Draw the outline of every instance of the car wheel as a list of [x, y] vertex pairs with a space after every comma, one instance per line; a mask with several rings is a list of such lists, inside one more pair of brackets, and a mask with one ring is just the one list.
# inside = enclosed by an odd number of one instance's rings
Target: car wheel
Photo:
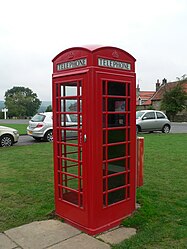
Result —
[[139, 126], [136, 126], [136, 133], [139, 133], [141, 130]]
[[3, 147], [12, 146], [13, 142], [13, 137], [12, 136], [7, 134], [8, 135], [3, 135], [0, 139], [0, 146]]
[[168, 125], [164, 125], [163, 129], [162, 130], [163, 133], [169, 133], [170, 131], [170, 126]]
[[44, 137], [44, 141], [48, 142], [52, 142], [53, 140], [53, 132], [54, 131], [50, 130], [47, 132], [46, 133]]

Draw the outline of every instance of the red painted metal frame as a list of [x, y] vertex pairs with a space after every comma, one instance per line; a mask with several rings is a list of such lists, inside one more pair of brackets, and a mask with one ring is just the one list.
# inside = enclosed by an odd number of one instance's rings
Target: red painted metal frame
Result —
[[[53, 59], [53, 109], [54, 143], [54, 168], [55, 190], [55, 213], [70, 223], [89, 234], [96, 234], [104, 231], [119, 224], [122, 219], [132, 214], [135, 209], [136, 198], [135, 194], [136, 188], [136, 136], [135, 113], [136, 109], [135, 64], [135, 59], [128, 53], [118, 48], [110, 47], [83, 47], [68, 49], [62, 52]], [[61, 131], [70, 129], [67, 127], [63, 128], [60, 123], [61, 115], [69, 112], [61, 109], [61, 101], [67, 97], [61, 96], [61, 89], [62, 85], [71, 85], [76, 82], [81, 82], [81, 87], [82, 95], [77, 97], [82, 99], [82, 112], [77, 114], [82, 115], [82, 127], [72, 128], [78, 131], [78, 140], [77, 144], [62, 139]], [[78, 165], [78, 172], [76, 176], [72, 173], [67, 173], [67, 168], [62, 166], [62, 161], [66, 160], [67, 156], [66, 152], [61, 151], [61, 146], [78, 148], [78, 159], [70, 159]], [[126, 118], [126, 123], [121, 127], [103, 127], [103, 116], [107, 120], [109, 115], [114, 115], [123, 113]], [[98, 58], [129, 63], [131, 66], [130, 70], [125, 70], [106, 67], [102, 67], [98, 65]], [[70, 192], [72, 188], [63, 185], [68, 185], [68, 181], [71, 181], [71, 177], [78, 179], [78, 187], [71, 192], [77, 192], [78, 202], [74, 203], [65, 199], [65, 196], [60, 189], [65, 189]], [[106, 105], [106, 110], [103, 110], [103, 100], [108, 103], [109, 99], [124, 100], [127, 106], [124, 112], [109, 111]], [[86, 66], [75, 68], [68, 68], [62, 71], [57, 71], [57, 65], [65, 62], [78, 60], [82, 58], [86, 58], [87, 62]], [[125, 141], [121, 141], [109, 143], [108, 137], [103, 141], [103, 133], [107, 134], [117, 130], [124, 130]], [[110, 82], [115, 82], [121, 86], [124, 84], [125, 93], [120, 96], [108, 96], [107, 91]], [[121, 157], [112, 159], [108, 158], [103, 158], [104, 154], [108, 154], [113, 146], [124, 146], [125, 150]], [[125, 163], [123, 172], [113, 172], [109, 174], [108, 166], [111, 162], [115, 162], [123, 159]], [[118, 201], [109, 202], [109, 194], [119, 191], [124, 190], [125, 195]], [[124, 176], [124, 184], [120, 186], [116, 185], [113, 189], [109, 184], [112, 180]], [[64, 175], [69, 178], [63, 181], [59, 176]], [[105, 84], [106, 91], [103, 95], [103, 84]], [[71, 157], [73, 153], [69, 153], [67, 157]], [[103, 171], [103, 164], [105, 164], [105, 168]], [[81, 159], [79, 156], [81, 149]]]
[[137, 137], [137, 187], [139, 187], [143, 186], [143, 176], [144, 160], [144, 137]]

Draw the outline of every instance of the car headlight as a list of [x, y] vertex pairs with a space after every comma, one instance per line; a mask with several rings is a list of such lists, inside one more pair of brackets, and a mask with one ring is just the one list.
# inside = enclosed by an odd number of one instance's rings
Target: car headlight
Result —
[[18, 135], [18, 131], [14, 131], [12, 132], [16, 135]]

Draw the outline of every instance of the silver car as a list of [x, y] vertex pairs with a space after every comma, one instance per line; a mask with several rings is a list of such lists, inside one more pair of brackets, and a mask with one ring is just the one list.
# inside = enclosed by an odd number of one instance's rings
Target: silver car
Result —
[[53, 140], [52, 127], [52, 112], [46, 112], [42, 113], [38, 113], [34, 116], [32, 118], [29, 122], [29, 124], [27, 128], [27, 133], [28, 135], [33, 137], [35, 140], [39, 141], [43, 139], [45, 141], [51, 141]]
[[[46, 112], [42, 113], [39, 113], [34, 116], [29, 122], [29, 124], [27, 128], [27, 133], [28, 135], [33, 137], [34, 139], [38, 141], [43, 140], [48, 142], [52, 142], [53, 140], [53, 127], [52, 116], [52, 112]], [[73, 128], [77, 128], [77, 116], [74, 114], [66, 114], [66, 126], [72, 127]], [[68, 132], [68, 136], [76, 136], [76, 131], [69, 130], [71, 131]], [[63, 124], [64, 123], [62, 119], [62, 126]]]
[[163, 112], [155, 110], [144, 110], [140, 111], [137, 111], [136, 114], [136, 126], [137, 132], [145, 132], [161, 131], [164, 133], [169, 133], [171, 128], [171, 124], [167, 117]]
[[11, 146], [15, 143], [17, 143], [19, 138], [19, 132], [15, 129], [9, 127], [1, 126], [0, 127], [0, 147], [4, 147]]

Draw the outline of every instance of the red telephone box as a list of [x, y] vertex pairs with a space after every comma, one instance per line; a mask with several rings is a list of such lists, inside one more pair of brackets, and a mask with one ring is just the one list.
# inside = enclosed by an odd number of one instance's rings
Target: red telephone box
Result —
[[113, 47], [89, 46], [71, 48], [61, 52], [53, 60], [53, 97], [54, 153], [55, 197], [55, 210], [57, 215], [61, 217], [66, 221], [91, 235], [99, 233], [120, 224], [121, 220], [130, 215], [135, 209], [136, 173], [136, 133], [135, 114], [136, 110], [135, 63], [135, 59], [128, 53], [121, 49]]

